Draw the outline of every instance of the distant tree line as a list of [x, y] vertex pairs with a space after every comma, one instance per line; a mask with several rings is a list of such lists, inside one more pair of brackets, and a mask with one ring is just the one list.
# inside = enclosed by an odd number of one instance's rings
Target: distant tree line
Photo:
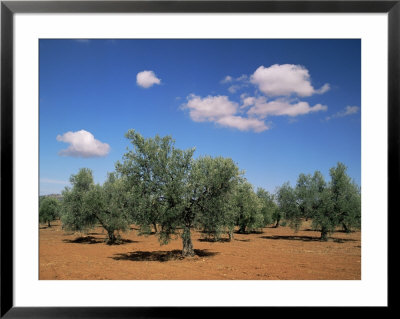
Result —
[[70, 177], [71, 186], [64, 189], [61, 202], [49, 197], [40, 200], [39, 221], [49, 223], [59, 216], [64, 230], [85, 232], [99, 225], [107, 232], [107, 244], [114, 244], [120, 241], [120, 233], [129, 230], [131, 224], [137, 225], [141, 235], [157, 234], [160, 244], [167, 244], [170, 240], [179, 236], [182, 241], [182, 253], [184, 257], [194, 255], [191, 233], [193, 229], [200, 230], [207, 239], [217, 241], [225, 234], [229, 241], [233, 239], [235, 227], [240, 234], [259, 230], [268, 225], [278, 227], [283, 220], [297, 231], [304, 220], [311, 219], [313, 229], [320, 231], [322, 241], [339, 226], [348, 232], [361, 227], [361, 190], [346, 173], [346, 166], [341, 163], [330, 169], [331, 182], [327, 183], [319, 171], [311, 175], [300, 174], [294, 189], [287, 182], [278, 188], [276, 194], [272, 194], [262, 188], [254, 189], [231, 158], [205, 156], [194, 158], [194, 149], [181, 150], [175, 147], [175, 142], [171, 136], [149, 138], [145, 138], [134, 130], [129, 130], [125, 135], [132, 146], [115, 165], [115, 172], [109, 173], [107, 179], [102, 185], [94, 183], [92, 171], [84, 167]]

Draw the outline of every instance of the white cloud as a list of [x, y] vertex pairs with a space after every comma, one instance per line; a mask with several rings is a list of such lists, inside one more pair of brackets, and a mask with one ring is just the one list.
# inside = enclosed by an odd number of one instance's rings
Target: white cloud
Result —
[[359, 109], [359, 107], [357, 106], [347, 106], [342, 116], [345, 116], [357, 113]]
[[240, 116], [225, 116], [227, 117], [222, 117], [217, 120], [216, 123], [226, 127], [230, 127], [238, 129], [242, 131], [249, 131], [251, 130], [258, 133], [266, 130], [270, 128], [264, 123], [264, 121], [254, 118], [247, 118]]
[[228, 83], [233, 81], [233, 78], [231, 76], [227, 75], [224, 79], [219, 82], [223, 84]]
[[182, 107], [189, 109], [189, 114], [192, 120], [196, 122], [215, 121], [221, 117], [234, 115], [237, 111], [238, 107], [238, 104], [229, 100], [227, 96], [208, 96], [204, 98], [191, 94], [188, 98], [188, 102]]
[[294, 94], [302, 97], [306, 97], [315, 94], [321, 94], [330, 89], [329, 84], [326, 84], [321, 88], [317, 90], [311, 85], [309, 71], [305, 68], [303, 66], [290, 64], [286, 64], [280, 65], [276, 64], [267, 68], [263, 66], [261, 66], [250, 76], [250, 82], [258, 86], [259, 90], [268, 96], [289, 96]]
[[137, 85], [138, 85], [144, 88], [148, 88], [156, 84], [158, 85], [161, 83], [161, 79], [157, 78], [157, 77], [153, 71], [144, 70], [146, 71], [139, 72], [136, 77]]
[[335, 118], [343, 117], [358, 113], [358, 112], [360, 108], [357, 106], [346, 106], [346, 108], [342, 111], [340, 111], [330, 116], [326, 117], [326, 120], [329, 120]]
[[249, 77], [245, 74], [240, 75], [242, 76], [236, 78], [235, 80], [241, 82], [242, 81], [246, 81], [248, 78]]
[[242, 94], [241, 97], [242, 101], [242, 105], [239, 107], [242, 109], [255, 104], [256, 99], [255, 97], [251, 97], [244, 94]]
[[93, 135], [89, 131], [81, 130], [76, 132], [67, 132], [62, 135], [57, 135], [56, 139], [60, 142], [68, 143], [71, 145], [66, 149], [61, 150], [58, 154], [62, 156], [83, 157], [83, 158], [96, 157], [100, 157], [105, 156], [109, 153], [110, 147], [108, 144], [100, 142], [100, 141], [95, 139]]
[[323, 94], [328, 91], [330, 90], [330, 85], [328, 83], [324, 84], [320, 89], [315, 90], [315, 94]]
[[229, 87], [228, 90], [229, 92], [233, 94], [234, 93], [242, 87], [238, 85], [233, 85]]
[[192, 94], [188, 98], [188, 102], [181, 107], [184, 109], [188, 109], [190, 118], [196, 122], [213, 122], [225, 127], [235, 128], [244, 131], [251, 131], [260, 132], [268, 129], [264, 122], [258, 119], [252, 118], [247, 118], [237, 115], [239, 108], [238, 104], [229, 100], [228, 96], [208, 96], [204, 98]]
[[[228, 89], [229, 92], [233, 94], [237, 92], [238, 90], [248, 86], [248, 76], [244, 74], [236, 78], [234, 78], [231, 76], [226, 76], [220, 83], [224, 84], [228, 83], [232, 83], [231, 84]], [[235, 83], [237, 84], [232, 84]]]
[[263, 119], [269, 116], [286, 116], [295, 117], [299, 115], [303, 115], [314, 112], [323, 111], [327, 111], [327, 106], [321, 104], [317, 104], [311, 107], [308, 102], [300, 101], [295, 103], [291, 103], [288, 100], [280, 99], [269, 101], [264, 97], [254, 98], [248, 97], [244, 99], [242, 107], [247, 106], [245, 107], [251, 106], [247, 113], [251, 116], [256, 116]]
[[[269, 67], [260, 66], [251, 76], [244, 74], [237, 77], [228, 75], [219, 83], [228, 84], [227, 89], [232, 95], [241, 90], [239, 103], [233, 101], [227, 96], [208, 96], [203, 98], [195, 95], [188, 96], [188, 102], [181, 107], [188, 110], [191, 120], [198, 122], [213, 122], [222, 126], [235, 128], [244, 131], [260, 132], [270, 129], [271, 123], [266, 124], [265, 119], [271, 116], [288, 116], [291, 124], [297, 116], [328, 110], [327, 106], [319, 103], [312, 105], [305, 101], [301, 101], [299, 97], [307, 97], [317, 94], [323, 94], [331, 89], [328, 82], [316, 90], [311, 83], [309, 71], [301, 65], [287, 64], [276, 64]], [[256, 88], [255, 92], [251, 96], [248, 89], [252, 83]]]

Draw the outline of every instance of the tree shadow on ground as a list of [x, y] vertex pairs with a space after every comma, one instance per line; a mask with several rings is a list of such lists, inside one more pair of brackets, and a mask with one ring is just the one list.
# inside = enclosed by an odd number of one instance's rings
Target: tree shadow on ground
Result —
[[147, 236], [154, 235], [157, 233], [153, 231], [149, 232], [140, 232], [140, 231], [139, 229], [137, 235], [140, 236]]
[[64, 239], [63, 242], [70, 243], [91, 244], [103, 243], [105, 241], [91, 236], [85, 236], [83, 237], [78, 237], [74, 239]]
[[[63, 241], [67, 243], [87, 244], [93, 244], [104, 243], [106, 242], [106, 238], [96, 238], [92, 236], [86, 236], [82, 237], [79, 237], [71, 240], [69, 239], [64, 239]], [[119, 245], [131, 243], [137, 243], [137, 241], [133, 241], [129, 239], [119, 239], [118, 241], [113, 244], [114, 245]]]
[[358, 240], [352, 239], [345, 238], [347, 239], [339, 238], [328, 238], [328, 240], [330, 240], [334, 242], [340, 243], [349, 242], [353, 242]]
[[346, 230], [348, 231], [342, 229], [334, 231], [340, 233], [351, 234], [357, 232], [357, 230]]
[[[139, 251], [123, 254], [117, 254], [112, 257], [108, 257], [117, 260], [140, 261], [152, 261], [165, 262], [175, 260], [181, 260], [185, 258], [182, 255], [182, 250], [173, 250], [171, 251]], [[214, 252], [210, 252], [206, 250], [194, 249], [195, 256], [202, 257], [210, 257], [215, 255], [219, 253]]]
[[244, 242], [248, 242], [251, 240], [249, 239], [236, 239], [236, 238], [233, 240], [238, 241]]
[[243, 235], [258, 234], [262, 234], [265, 232], [261, 231], [248, 231], [244, 232], [234, 231], [235, 234]]
[[140, 241], [132, 241], [134, 240], [119, 238], [121, 239], [118, 239], [116, 243], [113, 244], [115, 245], [119, 245], [133, 243], [137, 243]]
[[231, 241], [227, 238], [221, 238], [216, 240], [212, 238], [199, 238], [201, 239], [198, 239], [198, 241], [203, 242], [220, 243], [223, 242], [229, 242]]
[[[288, 236], [280, 236], [274, 235], [276, 236], [265, 236], [259, 237], [264, 239], [281, 240], [298, 240], [307, 242], [312, 241], [321, 242], [325, 242], [319, 238], [321, 237], [303, 236], [294, 236], [296, 235]], [[354, 239], [350, 239], [332, 238], [331, 237], [326, 240], [327, 242], [331, 241], [339, 243], [347, 242], [348, 241], [355, 241]]]
[[[347, 231], [339, 229], [340, 230], [335, 230], [335, 233], [339, 233], [350, 234], [357, 232], [355, 231]], [[302, 231], [313, 232], [317, 232], [321, 231], [317, 229], [305, 228], [307, 229], [303, 229]]]

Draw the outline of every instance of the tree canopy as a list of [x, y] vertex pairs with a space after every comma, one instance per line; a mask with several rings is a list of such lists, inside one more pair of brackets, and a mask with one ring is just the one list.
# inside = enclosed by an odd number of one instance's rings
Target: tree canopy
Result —
[[129, 193], [134, 194], [134, 199], [131, 203], [131, 212], [134, 221], [139, 224], [143, 231], [148, 230], [151, 225], [161, 225], [158, 235], [161, 245], [169, 242], [171, 238], [179, 234], [182, 239], [183, 245], [182, 256], [192, 256], [194, 252], [191, 237], [191, 229], [200, 221], [210, 221], [210, 209], [221, 211], [221, 198], [226, 195], [232, 187], [239, 172], [236, 166], [231, 159], [204, 157], [193, 159], [194, 149], [182, 150], [175, 147], [175, 141], [169, 136], [163, 137], [145, 138], [135, 131], [131, 129], [126, 135], [134, 148], [125, 154], [122, 163], [118, 162], [115, 169], [127, 180]]
[[337, 226], [342, 226], [345, 231], [350, 231], [350, 229], [360, 228], [361, 222], [361, 196], [359, 187], [353, 182], [347, 174], [345, 165], [339, 162], [336, 167], [331, 167], [330, 172], [331, 181], [326, 183], [322, 174], [318, 170], [312, 175], [299, 174], [295, 189], [291, 188], [287, 182], [278, 189], [278, 201], [280, 210], [284, 212], [286, 218], [291, 226], [297, 231], [305, 219], [311, 219], [313, 228], [321, 231], [321, 240], [326, 240], [328, 234], [336, 230]]
[[53, 221], [58, 217], [59, 217], [60, 212], [59, 211], [61, 207], [60, 201], [54, 197], [46, 196], [40, 201], [39, 208], [39, 222], [42, 223], [47, 223], [48, 227], [51, 227], [51, 221]]
[[62, 193], [63, 198], [61, 208], [57, 199], [51, 198], [40, 198], [39, 222], [49, 222], [55, 219], [59, 210], [61, 211], [61, 221], [64, 229], [79, 232], [86, 232], [99, 224], [107, 233], [107, 244], [114, 244], [121, 240], [120, 233], [129, 230], [132, 222], [140, 227], [139, 234], [148, 236], [153, 230], [161, 244], [168, 244], [170, 240], [179, 236], [182, 240], [182, 256], [194, 256], [194, 251], [191, 236], [192, 229], [199, 229], [208, 239], [219, 240], [224, 232], [232, 240], [234, 228], [238, 227], [238, 233], [250, 232], [274, 223], [277, 228], [281, 220], [287, 221], [296, 232], [305, 220], [311, 220], [312, 228], [321, 232], [321, 239], [326, 240], [328, 234], [340, 227], [347, 232], [361, 227], [361, 192], [359, 186], [346, 174], [347, 167], [341, 162], [330, 169], [330, 182], [326, 182], [321, 172], [316, 171], [312, 174], [300, 174], [294, 188], [287, 182], [282, 185], [272, 194], [260, 187], [255, 192], [252, 185], [231, 158], [204, 156], [194, 158], [195, 148], [183, 150], [176, 147], [174, 139], [170, 136], [146, 138], [134, 130], [129, 130], [125, 135], [132, 146], [115, 165], [115, 172], [109, 173], [106, 180], [102, 185], [94, 183], [92, 169], [82, 168], [70, 177], [71, 187], [66, 187]]
[[63, 202], [62, 221], [64, 229], [73, 231], [86, 232], [96, 226], [98, 223], [106, 230], [108, 237], [106, 241], [109, 245], [117, 242], [116, 231], [126, 231], [129, 227], [131, 221], [128, 215], [128, 194], [125, 190], [125, 183], [122, 179], [118, 179], [114, 173], [110, 173], [104, 185], [94, 184], [92, 173], [91, 169], [83, 168], [75, 175], [72, 175], [70, 179], [73, 188], [66, 188], [63, 192], [64, 200]]

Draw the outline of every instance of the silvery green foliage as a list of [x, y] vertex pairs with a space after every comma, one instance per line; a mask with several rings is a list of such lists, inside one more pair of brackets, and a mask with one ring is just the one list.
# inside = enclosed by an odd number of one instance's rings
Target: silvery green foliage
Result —
[[50, 222], [55, 220], [59, 215], [59, 212], [61, 207], [60, 202], [58, 199], [51, 197], [48, 196], [43, 198], [40, 202], [39, 209], [39, 222], [42, 223], [47, 223], [49, 227], [51, 226]]
[[284, 219], [288, 221], [291, 226], [296, 228], [299, 222], [300, 211], [298, 207], [297, 199], [295, 190], [290, 186], [289, 182], [287, 182], [277, 189], [277, 194], [278, 210], [279, 214], [277, 218], [278, 223], [280, 219]]
[[183, 151], [174, 147], [175, 142], [170, 136], [160, 137], [157, 135], [153, 138], [145, 138], [134, 130], [128, 130], [126, 136], [134, 147], [124, 154], [123, 162], [116, 162], [116, 171], [122, 175], [126, 180], [127, 190], [129, 193], [129, 209], [133, 222], [140, 226], [140, 234], [148, 234], [152, 226], [157, 225], [162, 227], [158, 233], [159, 238], [162, 243], [167, 243], [170, 237], [176, 233], [175, 231], [178, 226], [177, 217], [181, 212], [182, 200], [191, 167], [194, 149]]
[[285, 218], [291, 227], [298, 231], [304, 219], [312, 219], [312, 228], [321, 232], [321, 239], [326, 240], [328, 234], [334, 232], [339, 225], [346, 231], [353, 229], [360, 228], [361, 222], [361, 195], [359, 187], [352, 181], [346, 172], [347, 168], [343, 163], [338, 163], [337, 166], [330, 169], [330, 173], [331, 181], [327, 185], [323, 176], [318, 170], [312, 175], [299, 174], [296, 186], [294, 190], [287, 182], [278, 189], [277, 196], [280, 211], [284, 212]]
[[253, 189], [253, 187], [245, 178], [241, 178], [235, 190], [234, 203], [238, 210], [237, 225], [239, 228], [239, 232], [244, 233], [244, 232], [253, 231], [257, 229], [262, 228], [264, 223], [264, 217], [261, 212], [262, 204]]
[[195, 160], [190, 176], [189, 191], [192, 197], [195, 201], [193, 207], [196, 213], [195, 223], [212, 239], [218, 240], [222, 233], [226, 233], [231, 234], [235, 225], [237, 212], [233, 204], [234, 194], [233, 192], [238, 182], [239, 171], [235, 163], [229, 158], [218, 157], [214, 158], [207, 156]]
[[274, 215], [277, 209], [278, 209], [277, 205], [275, 201], [274, 195], [270, 193], [261, 187], [257, 188], [257, 189], [256, 193], [261, 205], [261, 213], [263, 216], [263, 227], [273, 223], [274, 219]]
[[309, 211], [301, 211], [304, 218], [312, 218], [312, 228], [321, 232], [321, 239], [326, 240], [328, 234], [333, 232], [337, 224], [336, 216], [332, 209], [331, 190], [327, 184], [322, 174], [318, 171], [316, 171], [313, 176], [309, 176], [309, 182], [307, 186], [307, 194], [302, 197], [300, 196], [301, 192], [297, 194], [300, 202], [302, 203], [306, 202], [309, 206]]
[[353, 229], [359, 229], [361, 226], [361, 191], [359, 187], [347, 174], [347, 168], [344, 164], [339, 162], [336, 167], [330, 168], [331, 184], [330, 182], [331, 198], [333, 202], [333, 209], [336, 216], [338, 226], [342, 226], [347, 233]]
[[312, 192], [314, 195], [314, 199], [312, 207], [312, 224], [313, 228], [321, 231], [321, 239], [326, 240], [328, 234], [334, 232], [338, 226], [342, 226], [347, 231], [353, 228], [359, 228], [361, 223], [361, 195], [358, 186], [352, 181], [346, 172], [347, 168], [344, 164], [339, 162], [336, 167], [332, 167], [330, 170], [331, 181], [327, 185], [320, 172], [316, 172], [313, 177], [312, 187]]
[[63, 192], [64, 199], [63, 202], [62, 224], [64, 229], [73, 231], [86, 232], [99, 224], [106, 230], [108, 236], [107, 243], [112, 244], [116, 242], [117, 238], [114, 233], [117, 231], [124, 231], [128, 229], [130, 220], [127, 213], [127, 205], [128, 197], [125, 186], [125, 181], [121, 178], [117, 178], [114, 173], [109, 174], [107, 180], [102, 186], [94, 183], [91, 169], [83, 168], [76, 175], [72, 175], [70, 179], [73, 188], [66, 188]]
[[85, 232], [95, 226], [97, 220], [91, 215], [85, 213], [84, 207], [84, 195], [94, 186], [93, 175], [91, 170], [87, 168], [83, 168], [75, 175], [71, 175], [70, 180], [72, 187], [67, 187], [62, 191], [63, 201], [61, 215], [62, 229], [79, 232]]
[[133, 130], [129, 130], [126, 136], [133, 145], [133, 150], [129, 150], [124, 156], [123, 161], [116, 164], [116, 170], [127, 180], [128, 190], [131, 195], [130, 208], [134, 222], [138, 224], [143, 232], [147, 232], [152, 225], [159, 225], [158, 237], [161, 244], [166, 244], [174, 237], [180, 235], [183, 242], [183, 256], [194, 255], [190, 231], [200, 219], [201, 215], [205, 220], [206, 210], [217, 207], [221, 202], [221, 197], [229, 191], [236, 175], [238, 174], [238, 169], [230, 159], [204, 157], [194, 160], [193, 157], [194, 149], [182, 150], [176, 148], [174, 140], [169, 136], [163, 137], [145, 138]]
[[115, 243], [120, 239], [116, 236], [116, 232], [125, 231], [129, 229], [130, 223], [130, 219], [128, 213], [128, 196], [125, 190], [125, 184], [122, 178], [118, 179], [114, 173], [109, 173], [106, 182], [102, 185], [94, 185], [85, 193], [83, 201], [83, 214], [94, 217], [100, 225], [106, 230], [108, 237], [106, 241], [109, 245]]

